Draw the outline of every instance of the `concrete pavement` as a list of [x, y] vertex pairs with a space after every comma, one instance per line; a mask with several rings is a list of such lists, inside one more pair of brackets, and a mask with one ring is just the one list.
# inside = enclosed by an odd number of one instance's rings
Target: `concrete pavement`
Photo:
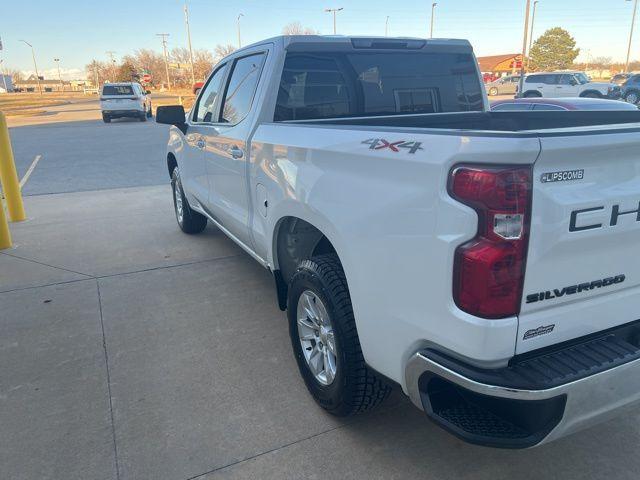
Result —
[[537, 449], [522, 451], [503, 451], [466, 445], [433, 425], [397, 391], [378, 411], [351, 419], [332, 418], [314, 404], [301, 381], [291, 352], [285, 316], [277, 309], [271, 276], [216, 229], [209, 226], [201, 235], [187, 236], [177, 230], [168, 185], [35, 196], [25, 198], [29, 221], [11, 225], [17, 247], [0, 253], [0, 477], [11, 479], [342, 479], [346, 478], [415, 479], [637, 479], [639, 468], [640, 416], [637, 412]]

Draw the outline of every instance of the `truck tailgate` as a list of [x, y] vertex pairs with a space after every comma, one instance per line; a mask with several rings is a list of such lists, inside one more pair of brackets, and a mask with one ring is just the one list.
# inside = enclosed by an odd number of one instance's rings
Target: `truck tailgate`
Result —
[[627, 130], [614, 133], [586, 131], [581, 134], [549, 133], [541, 135], [541, 153], [534, 166], [532, 215], [528, 254], [516, 352], [521, 353], [561, 342], [636, 320], [640, 317], [640, 200], [640, 132]]

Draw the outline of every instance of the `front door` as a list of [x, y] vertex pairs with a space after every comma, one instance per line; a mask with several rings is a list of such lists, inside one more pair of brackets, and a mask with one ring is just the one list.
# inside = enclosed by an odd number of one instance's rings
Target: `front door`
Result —
[[261, 52], [238, 58], [234, 61], [231, 72], [226, 83], [225, 95], [218, 113], [218, 122], [209, 129], [205, 138], [205, 159], [210, 188], [209, 201], [213, 216], [234, 236], [248, 247], [253, 247], [249, 231], [250, 209], [247, 180], [247, 163], [249, 159], [249, 146], [247, 142], [251, 132], [252, 122], [251, 107], [266, 54]]
[[211, 185], [207, 174], [205, 154], [206, 137], [211, 129], [215, 129], [214, 123], [220, 103], [219, 97], [227, 70], [226, 65], [221, 65], [212, 75], [198, 97], [191, 113], [191, 120], [185, 136], [187, 144], [185, 150], [187, 152], [181, 174], [181, 178], [187, 194], [192, 194], [198, 202], [206, 209], [210, 209], [209, 201]]

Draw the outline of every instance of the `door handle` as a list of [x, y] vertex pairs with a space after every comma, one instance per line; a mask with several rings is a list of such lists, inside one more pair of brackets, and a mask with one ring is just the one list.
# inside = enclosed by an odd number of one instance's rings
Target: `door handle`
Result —
[[234, 145], [230, 150], [232, 158], [239, 159], [243, 157], [244, 152], [238, 147]]
[[204, 149], [206, 144], [205, 143], [204, 139], [199, 139], [196, 144], [199, 149]]

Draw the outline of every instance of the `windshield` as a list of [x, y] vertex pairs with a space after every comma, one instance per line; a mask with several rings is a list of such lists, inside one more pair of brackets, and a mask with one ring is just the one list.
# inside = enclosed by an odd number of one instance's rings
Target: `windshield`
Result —
[[470, 54], [410, 52], [396, 52], [358, 52], [354, 53], [332, 52], [291, 52], [287, 54], [280, 84], [275, 115], [276, 121], [364, 116], [473, 111], [483, 111], [483, 92], [474, 57]]
[[102, 95], [126, 95], [130, 96], [135, 94], [134, 93], [132, 86], [126, 85], [104, 85]]
[[574, 74], [580, 84], [585, 84], [590, 82], [590, 78], [584, 73], [580, 72]]

